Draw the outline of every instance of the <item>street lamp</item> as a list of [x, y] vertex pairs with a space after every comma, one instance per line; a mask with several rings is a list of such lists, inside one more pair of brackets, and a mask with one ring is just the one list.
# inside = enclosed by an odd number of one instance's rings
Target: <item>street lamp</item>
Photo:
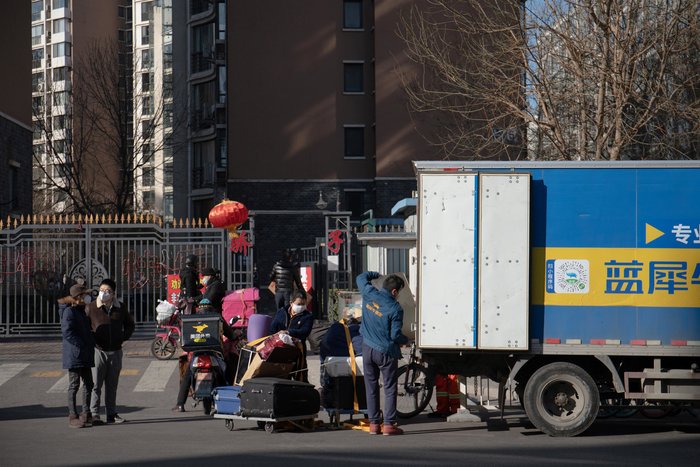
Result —
[[319, 198], [316, 204], [315, 205], [319, 210], [323, 210], [327, 208], [328, 203], [324, 200], [322, 195], [322, 191], [319, 191]]

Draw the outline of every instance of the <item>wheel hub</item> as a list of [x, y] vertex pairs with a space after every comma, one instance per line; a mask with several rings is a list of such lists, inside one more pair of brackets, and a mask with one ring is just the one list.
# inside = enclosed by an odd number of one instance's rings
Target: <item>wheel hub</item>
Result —
[[560, 392], [555, 395], [554, 401], [557, 406], [561, 408], [562, 408], [566, 407], [569, 401], [569, 398], [567, 394], [563, 392]]

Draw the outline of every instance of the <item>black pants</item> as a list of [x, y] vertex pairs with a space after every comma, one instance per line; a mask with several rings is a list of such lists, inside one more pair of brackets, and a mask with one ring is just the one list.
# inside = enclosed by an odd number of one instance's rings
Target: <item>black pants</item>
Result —
[[177, 399], [177, 406], [184, 406], [192, 383], [192, 372], [188, 363], [187, 369], [181, 381]]
[[83, 383], [83, 388], [82, 411], [87, 413], [90, 409], [91, 397], [94, 386], [91, 368], [85, 367], [68, 369], [69, 380], [68, 395], [68, 407], [70, 415], [78, 415], [79, 413], [77, 409], [76, 400], [77, 393], [79, 389], [81, 378]]

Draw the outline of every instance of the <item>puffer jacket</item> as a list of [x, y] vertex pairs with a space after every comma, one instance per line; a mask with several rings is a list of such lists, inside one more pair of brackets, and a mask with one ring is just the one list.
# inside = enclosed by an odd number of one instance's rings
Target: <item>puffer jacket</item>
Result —
[[220, 314], [222, 313], [223, 298], [226, 296], [226, 288], [222, 281], [217, 277], [213, 277], [206, 285], [206, 288], [203, 294], [197, 298], [198, 302], [204, 299], [208, 299], [212, 305], [213, 310]]
[[85, 306], [70, 306], [62, 303], [59, 307], [59, 314], [61, 323], [62, 339], [62, 363], [64, 369], [85, 368], [94, 367], [94, 340], [90, 326], [90, 322], [85, 312]]
[[199, 280], [199, 275], [196, 269], [187, 266], [180, 272], [181, 288], [181, 297], [186, 298], [195, 298], [201, 296]]
[[130, 338], [134, 331], [135, 327], [135, 323], [132, 317], [123, 304], [115, 303], [109, 311], [106, 306], [97, 307], [97, 301], [94, 301], [86, 306], [86, 311], [90, 320], [91, 326], [95, 339], [95, 346], [99, 349], [105, 351], [113, 351], [121, 349], [122, 343]]
[[274, 281], [278, 292], [285, 290], [293, 291], [295, 283], [298, 289], [303, 289], [300, 278], [299, 265], [285, 260], [279, 260], [274, 264], [270, 278], [270, 281]]

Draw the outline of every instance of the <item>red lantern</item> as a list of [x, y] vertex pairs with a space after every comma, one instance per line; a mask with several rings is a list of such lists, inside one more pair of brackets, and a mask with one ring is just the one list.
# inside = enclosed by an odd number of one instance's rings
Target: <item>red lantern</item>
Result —
[[241, 203], [236, 201], [224, 200], [211, 209], [208, 216], [210, 222], [214, 227], [227, 229], [231, 238], [235, 238], [239, 236], [238, 229], [248, 218], [248, 209]]

